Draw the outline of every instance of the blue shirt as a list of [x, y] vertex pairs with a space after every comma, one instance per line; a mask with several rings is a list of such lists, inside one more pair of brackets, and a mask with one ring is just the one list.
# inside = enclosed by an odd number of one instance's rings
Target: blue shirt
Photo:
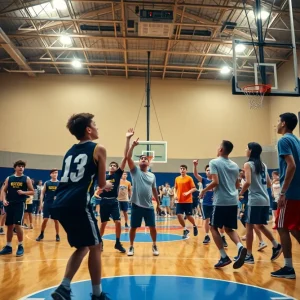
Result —
[[[212, 206], [213, 204], [213, 190], [211, 190], [207, 192], [206, 193], [203, 199], [203, 203], [201, 204], [208, 206]], [[207, 187], [207, 185], [209, 185], [212, 181], [206, 178], [202, 178], [202, 181], [203, 189]]]
[[289, 187], [286, 192], [286, 198], [290, 200], [300, 200], [300, 140], [294, 135], [290, 133], [287, 133], [279, 140], [278, 145], [279, 164], [280, 176], [280, 183], [282, 187], [284, 181], [286, 173], [287, 168], [287, 164], [285, 160], [284, 156], [288, 155], [292, 155], [295, 161], [296, 169], [294, 176], [291, 182]]

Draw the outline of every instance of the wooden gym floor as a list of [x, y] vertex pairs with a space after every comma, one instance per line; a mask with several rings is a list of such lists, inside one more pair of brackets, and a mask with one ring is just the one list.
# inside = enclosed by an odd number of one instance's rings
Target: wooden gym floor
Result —
[[[254, 241], [253, 253], [255, 258], [255, 265], [244, 265], [241, 269], [233, 270], [232, 264], [221, 270], [214, 270], [213, 265], [219, 260], [219, 254], [212, 240], [210, 245], [204, 246], [202, 242], [204, 237], [202, 228], [199, 228], [199, 237], [194, 237], [191, 230], [190, 239], [168, 242], [159, 242], [158, 247], [161, 254], [157, 257], [153, 257], [151, 249], [151, 243], [135, 243], [135, 257], [129, 257], [114, 250], [114, 241], [104, 240], [104, 251], [102, 257], [102, 276], [107, 277], [125, 275], [149, 275], [153, 274], [162, 275], [179, 275], [214, 278], [248, 284], [276, 291], [300, 299], [300, 285], [296, 280], [278, 279], [270, 277], [270, 272], [277, 269], [283, 265], [283, 256], [271, 264], [270, 260], [272, 244], [266, 240], [268, 247], [261, 252], [255, 251], [259, 241]], [[34, 292], [59, 284], [63, 277], [67, 260], [73, 251], [68, 245], [65, 233], [61, 230], [61, 242], [55, 242], [55, 233], [53, 221], [49, 221], [45, 233], [45, 239], [41, 242], [36, 242], [35, 238], [39, 235], [42, 217], [33, 216], [34, 230], [24, 230], [24, 244], [25, 252], [24, 256], [19, 258], [15, 257], [17, 239], [15, 234], [13, 240], [13, 255], [0, 257], [0, 273], [1, 299], [10, 300], [16, 300]], [[157, 224], [159, 233], [167, 233], [181, 235], [182, 231], [178, 226], [177, 218], [166, 219], [162, 217]], [[300, 247], [293, 239], [293, 254], [296, 273], [300, 276]], [[79, 271], [75, 276], [74, 281], [89, 279], [86, 257]], [[237, 255], [236, 247], [227, 237], [229, 257]], [[113, 223], [110, 222], [105, 234], [114, 234]], [[4, 246], [7, 238], [3, 234], [0, 238], [0, 248]], [[128, 250], [128, 242], [123, 242], [124, 247]], [[147, 233], [147, 229], [141, 229], [141, 233]], [[201, 219], [196, 219], [200, 227]], [[242, 233], [242, 224], [238, 232]]]

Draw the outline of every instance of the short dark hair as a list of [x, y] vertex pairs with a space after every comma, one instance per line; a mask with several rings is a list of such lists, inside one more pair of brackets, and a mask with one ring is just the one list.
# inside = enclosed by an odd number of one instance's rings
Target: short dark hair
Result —
[[229, 155], [232, 151], [234, 147], [232, 143], [230, 141], [224, 140], [222, 142], [222, 146], [224, 150], [224, 153], [225, 155]]
[[72, 135], [73, 135], [79, 140], [83, 138], [84, 138], [86, 129], [88, 127], [91, 125], [91, 122], [94, 117], [94, 115], [89, 113], [81, 113], [79, 114], [73, 114], [69, 119], [66, 126], [69, 130]]
[[23, 166], [25, 169], [26, 165], [26, 162], [22, 160], [19, 160], [15, 162], [13, 166], [15, 168], [18, 166]]
[[52, 174], [52, 173], [57, 171], [58, 173], [58, 169], [55, 168], [55, 169], [50, 170], [50, 174]]
[[119, 167], [118, 163], [114, 161], [110, 162], [109, 166], [112, 166], [110, 165], [115, 164], [117, 168]]
[[149, 159], [147, 155], [143, 154], [141, 155], [140, 155], [139, 159], [140, 161], [143, 157], [147, 158], [148, 163], [149, 161]]
[[180, 165], [180, 168], [183, 168], [188, 169], [187, 165]]
[[295, 129], [298, 123], [298, 121], [297, 116], [293, 113], [284, 113], [280, 115], [280, 117], [282, 122], [285, 122], [287, 129], [291, 130], [292, 132]]
[[273, 171], [272, 174], [279, 176], [279, 172], [277, 171]]
[[206, 164], [205, 169], [206, 172], [207, 168], [209, 168], [209, 165], [207, 165]]

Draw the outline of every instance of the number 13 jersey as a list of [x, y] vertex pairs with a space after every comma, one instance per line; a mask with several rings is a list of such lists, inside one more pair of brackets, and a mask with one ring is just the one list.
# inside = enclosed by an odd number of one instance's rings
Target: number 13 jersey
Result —
[[56, 191], [56, 197], [52, 207], [70, 207], [74, 208], [79, 207], [86, 207], [90, 200], [90, 190], [94, 183], [94, 178], [96, 177], [98, 170], [98, 163], [94, 159], [94, 154], [97, 144], [90, 141], [85, 142], [73, 145], [66, 154], [64, 158], [62, 170], [62, 176], [58, 187]]

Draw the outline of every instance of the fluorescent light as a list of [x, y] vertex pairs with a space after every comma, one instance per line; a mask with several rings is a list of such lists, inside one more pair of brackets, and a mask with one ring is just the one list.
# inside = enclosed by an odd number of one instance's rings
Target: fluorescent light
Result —
[[270, 13], [266, 11], [262, 10], [258, 15], [258, 18], [262, 19], [260, 20], [265, 20], [269, 18]]
[[237, 53], [241, 53], [241, 52], [245, 51], [246, 47], [245, 45], [241, 44], [237, 44], [235, 48], [235, 50]]
[[228, 66], [224, 66], [221, 70], [221, 72], [220, 70], [221, 74], [226, 74], [230, 73], [231, 70]]
[[54, 9], [61, 10], [66, 9], [67, 5], [66, 7], [66, 3], [65, 0], [52, 0], [52, 5]]
[[74, 59], [72, 62], [72, 66], [77, 69], [81, 68], [82, 66], [81, 62], [77, 59]]
[[62, 35], [60, 38], [60, 42], [64, 45], [71, 45], [72, 43], [72, 41], [70, 37], [66, 35]]

